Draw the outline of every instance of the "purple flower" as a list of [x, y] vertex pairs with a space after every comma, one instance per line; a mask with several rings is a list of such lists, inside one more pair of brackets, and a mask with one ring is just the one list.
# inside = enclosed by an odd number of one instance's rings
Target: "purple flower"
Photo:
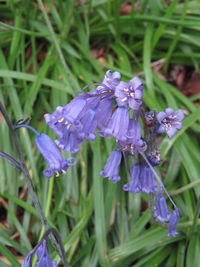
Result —
[[27, 257], [25, 257], [23, 262], [21, 266], [22, 267], [31, 267], [32, 265], [32, 252], [30, 252], [30, 253], [25, 256]]
[[146, 165], [142, 168], [140, 176], [141, 182], [141, 191], [146, 193], [148, 194], [153, 193], [151, 194], [156, 194], [157, 190], [157, 185], [155, 181], [153, 173], [149, 166]]
[[169, 221], [170, 215], [168, 210], [166, 201], [162, 193], [162, 188], [156, 198], [156, 202], [154, 208], [154, 215], [158, 221], [163, 222]]
[[166, 112], [159, 112], [156, 117], [157, 117], [157, 121], [158, 123], [156, 131], [158, 133], [162, 133], [166, 132], [167, 133], [169, 138], [171, 138], [175, 135], [176, 131], [181, 129], [182, 127], [182, 121], [184, 117], [183, 111], [181, 110], [176, 111], [178, 112], [174, 112], [172, 108], [168, 108], [164, 111]]
[[38, 260], [36, 264], [36, 267], [57, 267], [57, 266], [56, 262], [52, 262], [49, 254], [46, 242], [46, 240], [44, 240], [37, 250], [36, 253]]
[[103, 131], [107, 126], [110, 119], [112, 115], [113, 105], [112, 99], [109, 99], [105, 98], [101, 100], [97, 108], [96, 113], [97, 126], [100, 131]]
[[108, 124], [107, 128], [106, 128], [101, 132], [100, 133], [101, 136], [106, 136], [110, 135], [114, 136], [117, 140], [126, 141], [129, 122], [129, 114], [128, 109], [123, 107], [120, 107], [116, 109], [111, 118]]
[[82, 140], [78, 137], [78, 133], [70, 131], [69, 129], [65, 128], [63, 130], [62, 137], [61, 137], [57, 140], [55, 140], [56, 145], [61, 149], [64, 151], [69, 151], [73, 154], [77, 153], [79, 150], [80, 145], [82, 144]]
[[137, 77], [135, 77], [127, 83], [122, 81], [120, 82], [116, 88], [115, 93], [116, 99], [118, 106], [124, 106], [128, 104], [130, 108], [134, 110], [138, 110], [140, 107], [142, 103], [142, 98], [143, 94], [142, 89], [143, 91], [143, 84], [139, 78]]
[[119, 84], [121, 76], [119, 72], [113, 72], [110, 70], [108, 70], [105, 75], [104, 79], [101, 85], [97, 87], [96, 91], [104, 91], [105, 88], [108, 91], [114, 91], [117, 85]]
[[123, 186], [124, 191], [132, 192], [136, 193], [141, 192], [141, 183], [140, 178], [141, 170], [141, 166], [139, 164], [135, 164], [131, 167], [130, 174], [130, 181], [126, 184]]
[[180, 212], [178, 208], [176, 207], [175, 209], [170, 216], [169, 223], [168, 234], [169, 238], [171, 236], [176, 237], [177, 233], [176, 231], [176, 227], [180, 218]]
[[64, 159], [55, 144], [49, 136], [43, 133], [37, 136], [35, 140], [36, 145], [39, 151], [42, 155], [48, 164], [48, 168], [43, 171], [44, 177], [45, 175], [48, 179], [49, 178], [54, 174], [52, 173], [56, 173], [56, 177], [57, 176], [62, 173], [66, 172], [69, 166], [72, 166], [77, 162], [73, 159], [64, 160]]
[[95, 115], [95, 111], [91, 109], [89, 109], [80, 120], [81, 126], [82, 124], [82, 128], [80, 132], [79, 134], [78, 132], [78, 137], [82, 140], [86, 139], [89, 140], [95, 140], [96, 138], [96, 133], [97, 123]]
[[142, 166], [138, 164], [134, 164], [131, 168], [130, 174], [131, 176], [130, 182], [124, 185], [124, 190], [126, 191], [138, 193], [136, 192], [144, 192], [148, 194], [152, 193], [155, 194], [156, 194], [157, 189], [157, 185], [155, 182], [153, 174], [151, 170], [148, 166]]
[[63, 130], [66, 128], [71, 130], [72, 131], [80, 131], [81, 126], [78, 118], [81, 113], [86, 105], [87, 101], [86, 100], [87, 94], [83, 94], [82, 96], [77, 97], [74, 99], [67, 105], [63, 107], [57, 107], [55, 112], [52, 114], [45, 114], [44, 117], [48, 126], [51, 128], [58, 137], [58, 138], [62, 137], [63, 134]]
[[129, 120], [129, 124], [128, 129], [126, 136], [126, 143], [131, 144], [136, 144], [141, 138], [141, 129], [140, 124], [138, 119], [134, 118], [133, 118]]
[[109, 177], [109, 181], [110, 180], [114, 183], [118, 182], [120, 180], [120, 176], [118, 175], [119, 167], [121, 160], [121, 156], [122, 158], [121, 152], [117, 150], [112, 151], [112, 152], [107, 160], [106, 164], [103, 171], [100, 172], [100, 175], [104, 177]]

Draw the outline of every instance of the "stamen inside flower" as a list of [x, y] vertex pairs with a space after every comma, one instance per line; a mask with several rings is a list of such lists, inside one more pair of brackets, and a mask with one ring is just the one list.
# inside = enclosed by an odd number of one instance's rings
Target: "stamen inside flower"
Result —
[[59, 120], [57, 121], [60, 123], [62, 123], [64, 121], [64, 117], [63, 117]]

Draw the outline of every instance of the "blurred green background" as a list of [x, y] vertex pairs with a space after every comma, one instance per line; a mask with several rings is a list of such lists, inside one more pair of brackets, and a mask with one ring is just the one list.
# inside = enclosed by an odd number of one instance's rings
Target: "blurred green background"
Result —
[[[50, 225], [57, 227], [62, 236], [69, 263], [74, 267], [85, 267], [106, 266], [117, 267], [135, 266], [200, 267], [200, 235], [199, 231], [200, 221], [199, 217], [200, 201], [200, 155], [199, 151], [200, 117], [200, 78], [199, 74], [200, 62], [200, 1], [143, 0], [121, 1], [90, 0], [86, 1], [58, 0], [45, 0], [43, 8], [41, 1], [0, 0], [0, 97], [13, 123], [22, 118], [31, 117], [30, 125], [39, 131], [47, 133], [55, 140], [55, 136], [46, 125], [43, 117], [44, 113], [52, 113], [57, 105], [65, 105], [87, 84], [101, 82], [107, 69], [120, 71], [124, 80], [128, 80], [137, 74], [144, 82], [144, 102], [146, 107], [159, 111], [169, 106], [175, 109], [182, 108], [186, 116], [182, 130], [170, 141], [165, 135], [160, 141], [161, 155], [163, 160], [159, 170], [165, 185], [180, 209], [182, 217], [178, 227], [179, 235], [175, 238], [167, 238], [167, 228], [154, 222], [148, 207], [149, 203], [148, 197], [142, 194], [128, 194], [121, 189], [127, 180], [127, 173], [124, 165], [121, 170], [122, 181], [116, 185], [99, 176], [107, 157], [114, 147], [114, 140], [110, 138], [104, 140], [97, 138], [96, 142], [85, 143], [77, 155], [78, 163], [66, 173], [57, 178], [45, 179], [41, 173], [46, 164], [35, 147], [33, 134], [20, 129], [19, 134], [28, 169], [43, 209]], [[4, 160], [0, 159], [0, 266], [20, 266], [24, 257], [38, 241], [41, 235], [42, 227], [21, 173]], [[16, 157], [16, 153], [6, 124], [1, 115], [0, 120], [0, 149]], [[52, 259], [60, 259], [50, 246]]]

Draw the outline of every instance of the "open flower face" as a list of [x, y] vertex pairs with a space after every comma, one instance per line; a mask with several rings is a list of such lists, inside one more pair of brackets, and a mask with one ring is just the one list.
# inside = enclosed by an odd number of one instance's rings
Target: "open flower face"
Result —
[[122, 81], [120, 82], [116, 88], [115, 93], [116, 99], [118, 106], [124, 106], [128, 104], [130, 108], [134, 110], [138, 110], [141, 106], [142, 102], [143, 91], [143, 84], [138, 77], [135, 77], [127, 83]]

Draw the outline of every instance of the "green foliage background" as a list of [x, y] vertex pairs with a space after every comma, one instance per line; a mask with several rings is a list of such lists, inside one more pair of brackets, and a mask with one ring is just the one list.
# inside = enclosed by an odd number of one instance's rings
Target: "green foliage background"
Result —
[[[159, 171], [167, 188], [180, 209], [182, 217], [178, 229], [180, 234], [175, 238], [167, 238], [167, 228], [155, 223], [148, 208], [148, 199], [145, 195], [124, 193], [122, 188], [127, 179], [125, 167], [121, 171], [122, 180], [117, 185], [98, 177], [114, 144], [112, 139], [101, 140], [98, 137], [95, 143], [85, 143], [77, 156], [78, 165], [59, 177], [46, 180], [41, 173], [46, 164], [35, 147], [33, 134], [24, 130], [19, 131], [20, 138], [27, 164], [34, 186], [50, 225], [57, 227], [63, 239], [67, 256], [71, 266], [93, 267], [98, 266], [124, 267], [129, 266], [139, 267], [164, 266], [169, 267], [200, 266], [200, 244], [199, 221], [200, 165], [199, 140], [200, 128], [200, 108], [194, 104], [199, 98], [199, 94], [187, 99], [179, 90], [167, 82], [162, 80], [152, 71], [151, 63], [161, 59], [164, 63], [163, 74], [167, 74], [170, 64], [179, 64], [187, 66], [199, 72], [200, 24], [200, 1], [164, 1], [160, 0], [150, 1], [146, 0], [132, 1], [131, 5], [140, 6], [138, 10], [122, 16], [119, 11], [124, 1], [89, 0], [85, 5], [84, 1], [60, 0], [45, 0], [45, 10], [41, 10], [41, 1], [0, 0], [0, 98], [6, 108], [13, 123], [19, 119], [31, 116], [30, 125], [54, 138], [53, 134], [43, 120], [43, 113], [52, 113], [57, 106], [66, 104], [87, 84], [102, 81], [104, 73], [108, 69], [120, 71], [123, 79], [128, 80], [138, 73], [144, 82], [144, 103], [150, 108], [159, 111], [171, 106], [176, 110], [181, 107], [186, 113], [183, 129], [170, 141], [165, 135], [161, 147], [162, 163]], [[43, 230], [25, 183], [22, 174], [0, 158], [0, 206], [7, 224], [0, 223], [0, 266], [19, 266], [25, 256], [38, 241]], [[1, 118], [0, 131], [0, 149], [14, 156], [16, 153], [5, 121]], [[104, 64], [93, 57], [91, 50], [105, 48]], [[58, 259], [58, 255], [50, 248], [52, 258]]]

